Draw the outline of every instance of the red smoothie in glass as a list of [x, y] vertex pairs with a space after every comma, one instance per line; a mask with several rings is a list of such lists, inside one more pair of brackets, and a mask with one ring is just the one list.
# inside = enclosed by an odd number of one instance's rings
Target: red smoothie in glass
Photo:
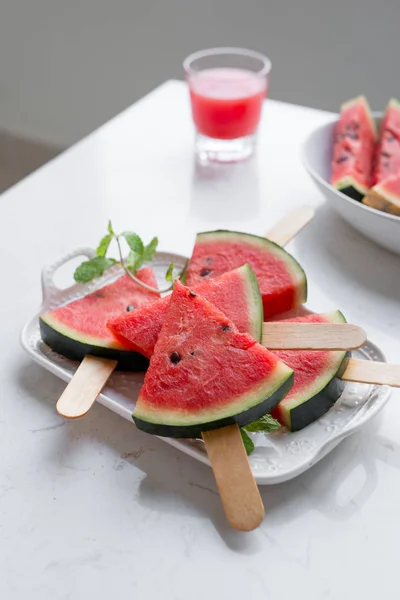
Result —
[[199, 133], [208, 137], [227, 140], [239, 138], [251, 135], [256, 131], [261, 116], [262, 102], [266, 95], [266, 84], [265, 79], [250, 71], [233, 68], [214, 68], [205, 70], [192, 75], [189, 82], [192, 105], [193, 118]]

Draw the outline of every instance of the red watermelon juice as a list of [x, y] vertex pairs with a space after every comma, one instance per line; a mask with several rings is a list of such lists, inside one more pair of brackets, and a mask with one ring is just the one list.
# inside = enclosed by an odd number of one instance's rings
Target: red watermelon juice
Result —
[[199, 72], [190, 78], [190, 90], [193, 119], [199, 133], [207, 137], [224, 140], [230, 140], [245, 137], [255, 133], [260, 119], [263, 101], [266, 96], [267, 86], [265, 78], [261, 78], [257, 73], [237, 68], [211, 68]]

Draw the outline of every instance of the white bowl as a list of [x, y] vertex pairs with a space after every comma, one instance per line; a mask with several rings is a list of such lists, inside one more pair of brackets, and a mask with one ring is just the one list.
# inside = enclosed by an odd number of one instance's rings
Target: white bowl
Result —
[[[311, 133], [304, 143], [302, 149], [302, 161], [306, 169], [331, 206], [351, 225], [373, 241], [396, 254], [400, 254], [400, 218], [369, 207], [357, 201], [350, 198], [330, 185], [331, 162], [333, 147], [333, 137], [334, 129], [336, 121], [320, 126]], [[374, 113], [373, 115], [378, 125], [383, 113]]]

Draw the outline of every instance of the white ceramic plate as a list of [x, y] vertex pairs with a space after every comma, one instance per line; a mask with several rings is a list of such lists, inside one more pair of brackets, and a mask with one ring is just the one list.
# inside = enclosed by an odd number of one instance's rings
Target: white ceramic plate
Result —
[[[334, 209], [351, 225], [367, 237], [396, 254], [400, 254], [400, 218], [369, 207], [357, 201], [350, 198], [330, 185], [331, 163], [333, 148], [333, 137], [334, 129], [337, 119], [331, 123], [320, 126], [311, 133], [304, 143], [302, 149], [302, 160], [305, 167], [317, 186]], [[372, 113], [378, 125], [383, 113]]]
[[[328, 453], [342, 440], [376, 415], [383, 408], [391, 393], [388, 387], [348, 383], [341, 397], [332, 409], [316, 422], [299, 432], [291, 433], [283, 427], [278, 431], [268, 434], [260, 433], [252, 434], [256, 449], [250, 458], [251, 467], [258, 484], [274, 484], [288, 480], [304, 472]], [[43, 271], [42, 277], [43, 297], [43, 304], [39, 312], [25, 326], [21, 335], [21, 344], [35, 361], [54, 374], [67, 382], [71, 379], [77, 367], [77, 363], [67, 359], [54, 352], [41, 341], [38, 316], [43, 312], [57, 307], [80, 297], [114, 280], [122, 272], [116, 267], [94, 283], [83, 285], [76, 284], [68, 289], [61, 290], [56, 287], [53, 277], [58, 268], [77, 256], [94, 256], [94, 250], [84, 248], [75, 251]], [[131, 417], [139, 391], [143, 382], [144, 373], [114, 372], [98, 398], [99, 402], [134, 424]], [[179, 440], [161, 438], [166, 442], [183, 452], [204, 463], [210, 465], [203, 444], [200, 440]], [[164, 275], [168, 265], [172, 260], [178, 268], [183, 268], [185, 257], [162, 253], [158, 253], [153, 261], [152, 266], [160, 285], [165, 285]], [[368, 341], [362, 348], [354, 353], [355, 357], [376, 361], [386, 361], [385, 357], [378, 347]]]

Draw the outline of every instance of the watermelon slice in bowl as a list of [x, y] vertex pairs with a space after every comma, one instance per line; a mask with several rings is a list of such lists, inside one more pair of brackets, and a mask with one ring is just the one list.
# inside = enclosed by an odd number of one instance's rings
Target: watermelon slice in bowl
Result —
[[376, 137], [376, 126], [371, 114], [369, 106], [365, 97], [361, 96], [342, 104], [340, 116], [335, 126], [333, 144], [333, 151], [330, 183], [337, 189], [348, 196], [357, 200], [361, 200], [371, 186], [372, 182], [372, 174]]
[[372, 181], [373, 186], [377, 185], [391, 176], [400, 174], [400, 103], [394, 98], [389, 101], [380, 125], [379, 140], [375, 152], [375, 157]]
[[393, 215], [400, 217], [400, 171], [396, 174], [391, 175], [378, 183], [371, 188], [363, 199], [363, 203], [368, 206]]

